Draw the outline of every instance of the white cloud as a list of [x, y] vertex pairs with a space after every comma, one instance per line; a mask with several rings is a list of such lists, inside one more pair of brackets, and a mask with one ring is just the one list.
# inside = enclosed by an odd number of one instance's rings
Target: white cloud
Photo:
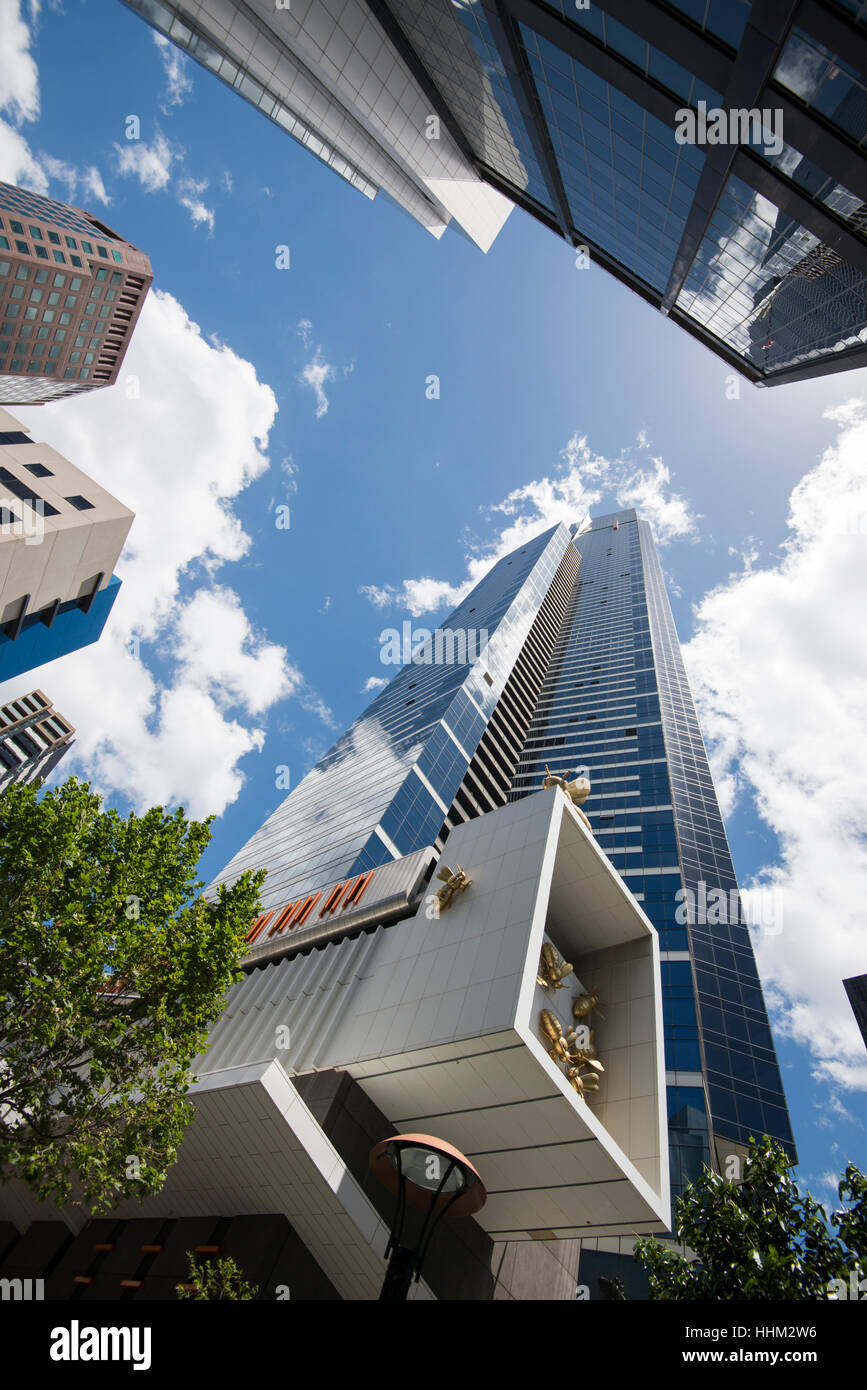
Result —
[[740, 573], [706, 596], [696, 608], [696, 634], [684, 650], [722, 801], [729, 807], [747, 794], [777, 839], [780, 855], [745, 886], [777, 889], [782, 907], [782, 931], [756, 935], [756, 949], [767, 997], [779, 1031], [809, 1049], [816, 1075], [845, 1087], [867, 1087], [864, 1048], [840, 981], [866, 969], [862, 904], [867, 893], [867, 741], [864, 737], [864, 711], [867, 706], [867, 652], [863, 638], [863, 598], [867, 587], [867, 409], [860, 401], [828, 414], [840, 426], [837, 441], [795, 488], [790, 498], [789, 535], [781, 558], [756, 569], [753, 555]]
[[388, 679], [381, 677], [369, 677], [362, 688], [362, 693], [367, 693], [377, 691], [383, 688], [388, 684]]
[[324, 362], [321, 356], [321, 347], [317, 349], [312, 359], [302, 370], [300, 378], [303, 383], [309, 386], [314, 390], [316, 398], [316, 418], [320, 418], [328, 411], [329, 402], [324, 390], [325, 383], [336, 379], [337, 372], [333, 366]]
[[170, 114], [170, 108], [182, 105], [185, 99], [193, 90], [193, 83], [188, 71], [188, 61], [181, 51], [160, 33], [154, 33], [153, 38], [158, 49], [166, 80], [165, 104], [161, 104], [161, 110], [166, 114]]
[[221, 185], [223, 189], [227, 194], [231, 194], [234, 190], [234, 184], [233, 177], [230, 171], [226, 169], [221, 176]]
[[111, 200], [106, 190], [101, 174], [94, 165], [82, 169], [42, 152], [39, 156], [39, 164], [50, 179], [64, 184], [68, 200], [75, 203], [80, 186], [84, 195], [88, 195], [106, 206]]
[[179, 181], [177, 185], [178, 199], [181, 205], [187, 209], [194, 225], [205, 224], [209, 227], [209, 234], [213, 234], [215, 221], [214, 211], [205, 205], [200, 196], [208, 188], [208, 180], [203, 178], [200, 182], [188, 177]]
[[575, 433], [561, 452], [561, 463], [552, 477], [546, 476], [515, 489], [500, 502], [486, 509], [489, 517], [503, 516], [510, 519], [493, 540], [467, 557], [467, 577], [457, 584], [428, 577], [406, 580], [399, 586], [366, 584], [359, 589], [380, 610], [395, 604], [408, 610], [413, 617], [457, 606], [497, 561], [558, 523], [583, 523], [590, 510], [607, 498], [613, 509], [636, 507], [651, 524], [659, 545], [694, 534], [696, 521], [685, 498], [671, 491], [671, 473], [658, 458], [652, 458], [648, 470], [636, 466], [626, 457], [611, 459], [593, 453], [585, 437]]
[[5, 110], [15, 125], [36, 120], [40, 113], [39, 75], [36, 63], [30, 51], [30, 31], [22, 15], [18, 0], [0, 0], [0, 109]]
[[[326, 383], [335, 381], [351, 373], [354, 368], [354, 363], [339, 369], [323, 359], [321, 346], [317, 346], [312, 358], [303, 368], [299, 376], [299, 381], [313, 389], [316, 399], [316, 419], [321, 418], [329, 410], [329, 402], [324, 389]], [[311, 351], [313, 323], [308, 319], [301, 319], [296, 328], [306, 351]]]
[[0, 177], [3, 181], [21, 186], [39, 194], [47, 194], [49, 186], [48, 179], [24, 137], [6, 122], [0, 119]]
[[141, 140], [128, 141], [124, 146], [115, 143], [118, 173], [137, 177], [145, 192], [163, 191], [169, 185], [172, 163], [183, 156], [166, 138], [161, 132], [157, 132], [151, 144]]
[[[220, 812], [237, 797], [243, 782], [239, 759], [263, 746], [264, 732], [256, 721], [279, 700], [290, 696], [328, 721], [331, 716], [280, 647], [253, 631], [237, 597], [227, 585], [205, 582], [189, 597], [182, 596], [182, 580], [212, 575], [248, 552], [252, 543], [232, 509], [232, 500], [269, 467], [264, 447], [277, 410], [273, 391], [257, 379], [253, 366], [224, 346], [212, 346], [171, 295], [152, 292], [147, 298], [117, 386], [56, 405], [14, 412], [34, 431], [137, 513], [117, 570], [124, 582], [101, 641], [26, 675], [27, 682], [45, 689], [77, 728], [76, 743], [57, 775], [84, 774], [104, 792], [122, 792], [140, 810], [151, 804], [185, 803], [194, 816]], [[123, 385], [129, 375], [139, 378], [140, 398], [128, 400]], [[2, 699], [20, 691], [21, 677], [3, 687]]]
[[5, 112], [10, 120], [0, 119], [0, 180], [26, 187], [38, 193], [48, 193], [48, 179], [25, 138], [16, 127], [39, 118], [40, 102], [38, 70], [30, 51], [30, 31], [22, 16], [18, 0], [0, 0], [0, 111]]
[[[109, 201], [100, 172], [93, 166], [79, 169], [47, 154], [35, 154], [17, 127], [40, 117], [39, 73], [30, 50], [31, 34], [17, 0], [0, 0], [0, 109], [9, 117], [9, 121], [0, 119], [0, 179], [46, 195], [49, 191], [49, 179], [65, 184], [68, 200], [74, 200], [79, 186], [93, 198], [106, 205]], [[38, 19], [39, 7], [31, 2], [30, 11], [34, 24]]]

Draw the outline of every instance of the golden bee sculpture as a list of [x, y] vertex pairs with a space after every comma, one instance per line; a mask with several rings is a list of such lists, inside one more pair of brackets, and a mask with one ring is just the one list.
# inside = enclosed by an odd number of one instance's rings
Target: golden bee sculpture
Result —
[[460, 865], [453, 871], [448, 865], [442, 865], [436, 876], [445, 885], [437, 891], [435, 895], [441, 911], [447, 910], [456, 896], [470, 886], [472, 881]]
[[598, 1009], [599, 997], [597, 989], [590, 992], [580, 994], [573, 1002], [573, 1015], [576, 1019], [585, 1020], [591, 1013], [596, 1012], [600, 1019], [604, 1020], [604, 1016]]
[[564, 775], [551, 774], [547, 763], [545, 769], [546, 775], [542, 781], [543, 790], [556, 786], [563, 790], [569, 799], [574, 809], [592, 835], [592, 828], [586, 815], [581, 809], [581, 805], [587, 798], [591, 790], [591, 784], [588, 778], [581, 776], [575, 778], [571, 782], [567, 780], [568, 774]]
[[537, 983], [546, 990], [550, 988], [559, 989], [565, 987], [563, 983], [564, 978], [573, 972], [573, 966], [562, 959], [554, 946], [549, 943], [545, 943], [542, 948], [537, 979]]
[[540, 1026], [548, 1041], [548, 1056], [565, 1067], [567, 1079], [581, 1097], [599, 1091], [599, 1073], [604, 1073], [604, 1067], [597, 1059], [592, 1032], [588, 1044], [581, 1048], [576, 1047], [578, 1033], [573, 1027], [564, 1031], [559, 1019], [548, 1009], [540, 1012]]

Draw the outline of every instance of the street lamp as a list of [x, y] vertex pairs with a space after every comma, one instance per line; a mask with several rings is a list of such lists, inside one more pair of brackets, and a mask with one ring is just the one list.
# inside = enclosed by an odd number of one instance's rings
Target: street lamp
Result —
[[[485, 1203], [487, 1194], [478, 1172], [463, 1154], [447, 1142], [422, 1134], [402, 1134], [378, 1143], [370, 1152], [370, 1169], [389, 1191], [396, 1196], [396, 1207], [386, 1254], [390, 1258], [379, 1300], [405, 1300], [413, 1277], [418, 1280], [434, 1229], [442, 1217], [470, 1215], [480, 1210]], [[420, 1229], [413, 1243], [404, 1243], [407, 1206], [425, 1214]]]

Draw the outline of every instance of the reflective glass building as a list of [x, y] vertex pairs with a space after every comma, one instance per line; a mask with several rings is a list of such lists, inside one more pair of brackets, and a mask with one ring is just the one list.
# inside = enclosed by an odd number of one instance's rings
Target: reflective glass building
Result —
[[260, 0], [124, 0], [127, 4], [370, 197], [383, 190], [438, 236], [452, 217], [486, 250], [505, 219], [499, 203], [519, 205], [599, 263], [755, 383], [773, 385], [867, 364], [867, 161], [867, 31], [864, 0], [421, 0], [295, 0], [283, 7]]
[[567, 527], [561, 524], [495, 565], [428, 643], [414, 644], [417, 657], [402, 667], [366, 710], [235, 857], [214, 882], [231, 881], [248, 866], [269, 870], [261, 905], [266, 909], [332, 881], [355, 875], [429, 845], [440, 847], [452, 826], [504, 804], [534, 702], [567, 603], [578, 562]]
[[536, 790], [547, 762], [553, 770], [587, 768], [593, 791], [584, 808], [598, 840], [660, 933], [673, 1198], [710, 1162], [723, 1169], [728, 1155], [743, 1152], [751, 1134], [771, 1134], [795, 1156], [782, 1082], [731, 857], [650, 527], [630, 510], [596, 519], [574, 542], [581, 556], [580, 573], [513, 782], [512, 799]]
[[[561, 524], [497, 563], [443, 626], [453, 635], [477, 625], [488, 632], [487, 645], [476, 661], [437, 663], [431, 642], [424, 645], [215, 880], [231, 881], [245, 868], [267, 868], [264, 909], [432, 846], [440, 851], [456, 824], [539, 790], [547, 764], [554, 773], [586, 771], [593, 788], [584, 808], [598, 842], [660, 934], [672, 1191], [675, 1198], [706, 1164], [731, 1171], [729, 1156], [742, 1157], [751, 1135], [770, 1134], [795, 1153], [780, 1073], [730, 853], [650, 527], [629, 510], [595, 519], [581, 535]], [[612, 1237], [600, 1255], [628, 1254], [632, 1242]]]

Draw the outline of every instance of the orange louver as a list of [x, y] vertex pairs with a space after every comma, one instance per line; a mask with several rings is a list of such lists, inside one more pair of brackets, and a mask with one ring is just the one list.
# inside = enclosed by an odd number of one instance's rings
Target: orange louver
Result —
[[281, 932], [288, 924], [300, 900], [295, 900], [284, 907], [277, 917], [268, 934], [269, 938]]
[[300, 926], [304, 924], [322, 895], [321, 891], [317, 893], [309, 898], [294, 922], [294, 926]]
[[350, 904], [356, 905], [360, 902], [361, 898], [365, 892], [374, 874], [374, 870], [370, 870], [366, 875], [362, 874], [356, 880], [349, 895], [346, 898], [343, 905], [344, 911]]
[[273, 915], [273, 910], [261, 914], [253, 923], [245, 939], [249, 945], [256, 940]]
[[337, 884], [328, 897], [319, 914], [320, 918], [326, 916], [329, 912], [333, 913], [337, 908], [342, 898], [351, 885], [351, 879], [344, 882]]

